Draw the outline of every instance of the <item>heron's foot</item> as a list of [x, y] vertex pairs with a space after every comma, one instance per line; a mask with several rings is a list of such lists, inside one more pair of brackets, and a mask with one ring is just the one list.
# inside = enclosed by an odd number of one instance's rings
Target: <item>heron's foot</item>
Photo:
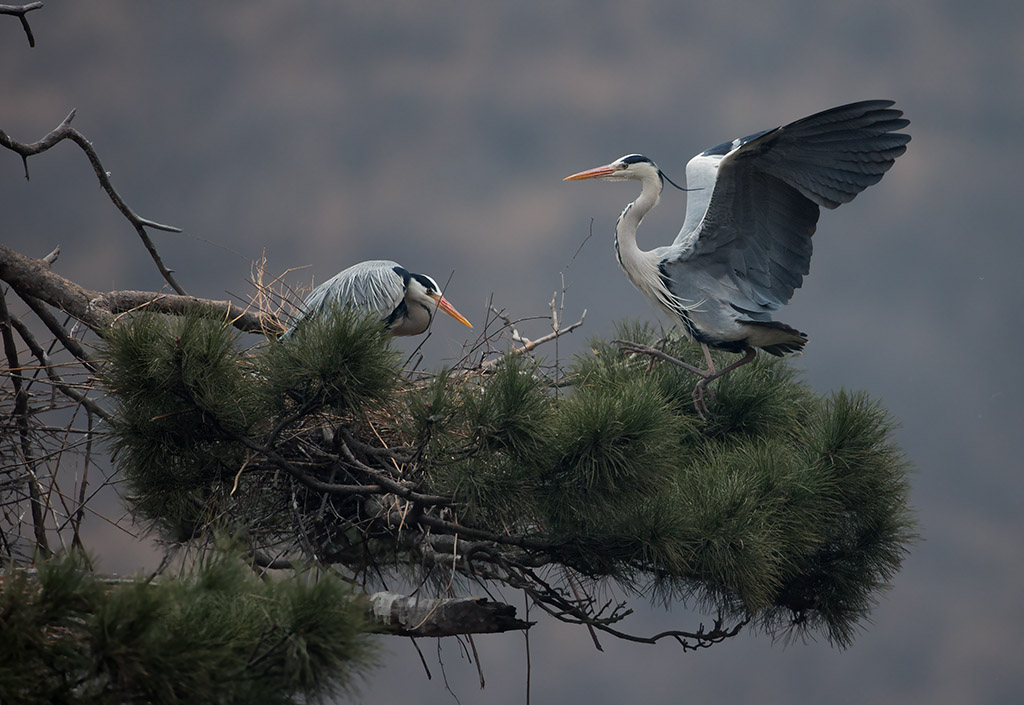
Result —
[[707, 401], [707, 397], [714, 398], [714, 392], [706, 386], [709, 380], [706, 378], [699, 381], [695, 386], [692, 394], [694, 406], [698, 416], [703, 421], [707, 421], [708, 410]]
[[706, 415], [707, 411], [706, 398], [714, 399], [714, 391], [708, 387], [709, 383], [744, 365], [753, 361], [756, 355], [756, 349], [751, 347], [746, 349], [744, 357], [737, 361], [718, 371], [713, 370], [703, 375], [701, 380], [696, 384], [693, 393], [694, 403], [699, 417], [706, 422]]

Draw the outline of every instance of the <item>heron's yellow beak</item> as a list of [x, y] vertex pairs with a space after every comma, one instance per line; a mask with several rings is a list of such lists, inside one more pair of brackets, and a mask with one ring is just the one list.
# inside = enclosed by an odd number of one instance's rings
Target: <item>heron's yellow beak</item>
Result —
[[595, 178], [612, 175], [616, 170], [610, 165], [605, 165], [573, 174], [564, 178], [563, 181], [580, 180]]
[[471, 328], [473, 327], [471, 323], [455, 309], [449, 301], [439, 294], [433, 294], [433, 297], [437, 303], [438, 308], [452, 317], [464, 325]]

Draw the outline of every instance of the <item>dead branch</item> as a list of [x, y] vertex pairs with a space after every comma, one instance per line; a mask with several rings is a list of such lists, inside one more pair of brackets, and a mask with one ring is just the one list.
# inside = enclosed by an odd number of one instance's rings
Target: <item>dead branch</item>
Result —
[[494, 633], [529, 629], [533, 623], [517, 619], [515, 606], [478, 597], [432, 599], [382, 592], [362, 597], [367, 603], [367, 612], [377, 632], [412, 637], [436, 637], [466, 634]]
[[69, 125], [77, 113], [73, 109], [59, 126], [38, 141], [30, 144], [22, 143], [12, 139], [4, 131], [0, 129], [0, 145], [17, 153], [22, 157], [26, 179], [29, 179], [28, 157], [44, 152], [65, 139], [73, 141], [85, 152], [103, 188], [113, 203], [131, 224], [139, 236], [164, 279], [180, 295], [185, 295], [184, 291], [164, 264], [146, 230], [147, 227], [168, 232], [181, 232], [180, 228], [162, 224], [143, 218], [135, 213], [124, 201], [113, 186], [109, 174], [103, 166], [94, 148], [87, 138]]
[[87, 289], [51, 271], [47, 260], [30, 258], [0, 244], [0, 280], [6, 282], [32, 306], [30, 299], [37, 299], [57, 308], [80, 321], [102, 337], [107, 329], [114, 323], [118, 314], [143, 310], [180, 316], [187, 311], [222, 319], [241, 331], [274, 335], [284, 331], [277, 318], [268, 314], [242, 307], [232, 302], [206, 299], [183, 295], [135, 291], [115, 291], [103, 293]]
[[16, 16], [18, 17], [26, 34], [30, 47], [35, 47], [35, 40], [30, 26], [25, 15], [29, 12], [43, 7], [43, 2], [35, 1], [22, 6], [8, 5], [0, 5], [0, 14]]
[[682, 368], [687, 371], [704, 378], [708, 377], [708, 372], [680, 360], [662, 351], [652, 347], [628, 341], [620, 340], [616, 339], [611, 342], [618, 345], [628, 352], [645, 355], [668, 362]]

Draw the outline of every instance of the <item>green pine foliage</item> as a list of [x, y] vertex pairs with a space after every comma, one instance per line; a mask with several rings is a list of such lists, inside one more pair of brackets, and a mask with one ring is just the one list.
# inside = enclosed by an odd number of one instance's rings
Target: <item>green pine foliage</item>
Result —
[[[253, 531], [263, 498], [288, 510], [261, 514], [276, 517], [275, 533], [300, 546], [310, 526], [357, 572], [370, 555], [386, 556], [397, 571], [421, 566], [408, 538], [417, 514], [407, 514], [399, 531], [360, 536], [367, 519], [361, 500], [320, 497], [310, 488], [297, 495], [276, 469], [240, 483], [265, 494], [231, 493], [243, 467], [260, 467], [261, 458], [238, 439], [289, 436], [274, 447], [326, 481], [356, 483], [359, 475], [337, 476], [345, 468], [321, 427], [341, 427], [377, 447], [385, 425], [391, 445], [413, 450], [399, 476], [420, 491], [453, 499], [440, 518], [491, 534], [525, 536], [545, 544], [545, 561], [563, 564], [593, 583], [610, 582], [666, 602], [690, 598], [723, 615], [752, 621], [771, 633], [821, 633], [837, 645], [849, 644], [880, 591], [890, 583], [915, 535], [908, 505], [907, 463], [893, 441], [893, 422], [878, 404], [862, 395], [840, 392], [821, 398], [800, 381], [786, 362], [763, 355], [713, 384], [706, 421], [694, 411], [694, 376], [680, 368], [597, 340], [573, 362], [572, 387], [555, 393], [534, 361], [510, 355], [483, 374], [455, 369], [416, 383], [402, 378], [387, 337], [376, 323], [342, 311], [307, 323], [288, 339], [241, 352], [235, 337], [221, 322], [137, 318], [110, 337], [108, 383], [120, 406], [116, 445], [118, 461], [132, 483], [135, 504], [160, 527], [207, 523], [214, 514], [231, 513], [235, 533]], [[653, 346], [694, 365], [704, 365], [699, 347], [680, 340], [658, 340], [649, 325], [622, 324], [615, 337]], [[721, 354], [715, 364], [726, 365], [736, 357]]]
[[354, 687], [375, 654], [363, 635], [366, 619], [347, 586], [329, 575], [299, 575], [279, 581], [262, 581], [240, 561], [224, 553], [216, 554], [185, 577], [127, 581], [111, 585], [100, 582], [76, 556], [61, 557], [39, 566], [37, 581], [26, 571], [7, 572], [0, 586], [0, 702], [37, 703], [289, 703], [301, 698], [315, 701]]
[[574, 394], [561, 402], [552, 422], [553, 432], [550, 466], [545, 469], [546, 512], [553, 532], [557, 535], [589, 534], [620, 512], [630, 510], [635, 499], [654, 495], [672, 480], [683, 420], [671, 413], [655, 381], [640, 375], [619, 385], [591, 384], [579, 387]]
[[245, 448], [230, 434], [244, 434], [264, 416], [247, 389], [252, 385], [238, 359], [236, 334], [221, 322], [192, 316], [175, 318], [143, 313], [111, 329], [105, 342], [105, 385], [117, 403], [114, 455], [119, 466], [125, 468], [137, 511], [169, 532], [204, 523], [213, 499], [219, 495], [224, 481], [238, 470], [245, 458]]
[[118, 405], [113, 447], [115, 460], [128, 478], [134, 510], [166, 535], [187, 539], [197, 528], [215, 523], [221, 515], [234, 480], [250, 455], [240, 437], [258, 437], [269, 430], [280, 416], [300, 405], [304, 415], [320, 412], [351, 413], [383, 405], [398, 382], [398, 357], [378, 322], [342, 309], [302, 325], [289, 340], [271, 342], [256, 355], [240, 348], [237, 332], [223, 322], [197, 316], [172, 317], [142, 314], [113, 327], [105, 341], [105, 385]]
[[[450, 411], [434, 417], [431, 438], [464, 438], [480, 432], [475, 418], [457, 413], [502, 401], [502, 429], [525, 423], [546, 433], [530, 434], [532, 453], [511, 461], [501, 442], [476, 445], [477, 452], [457, 454], [450, 443], [428, 444], [429, 476], [441, 490], [453, 493], [472, 518], [503, 517], [505, 528], [528, 529], [560, 543], [558, 558], [578, 573], [670, 601], [694, 597], [711, 609], [736, 618], [750, 618], [771, 633], [819, 631], [837, 645], [848, 645], [880, 590], [893, 578], [914, 535], [908, 502], [907, 464], [892, 440], [893, 423], [882, 408], [862, 395], [842, 392], [821, 399], [799, 381], [786, 362], [763, 356], [715, 384], [708, 421], [700, 421], [692, 405], [693, 376], [676, 366], [625, 353], [610, 343], [594, 340], [591, 353], [577, 358], [573, 373], [577, 383], [570, 395], [538, 405], [529, 394], [517, 412], [511, 395], [496, 394], [508, 380], [446, 390], [441, 406]], [[660, 341], [667, 353], [699, 366], [703, 361], [699, 347], [680, 341]], [[657, 344], [650, 327], [621, 325], [616, 337], [646, 344]], [[470, 393], [474, 401], [461, 404], [457, 395]]]
[[364, 315], [347, 308], [331, 307], [319, 315], [306, 320], [286, 339], [269, 346], [251, 360], [261, 381], [256, 390], [271, 413], [282, 413], [288, 406], [289, 400], [298, 400], [309, 410], [326, 408], [342, 415], [384, 403], [398, 382], [399, 355], [390, 345], [390, 335], [376, 317]]
[[479, 383], [440, 373], [423, 389], [409, 397], [407, 404], [407, 434], [423, 442], [428, 457], [444, 459], [433, 467], [430, 479], [436, 490], [456, 498], [461, 519], [504, 529], [522, 529], [532, 524], [532, 506], [538, 482], [537, 474], [548, 452], [552, 401], [536, 374], [536, 363], [511, 355], [500, 361], [492, 374]]

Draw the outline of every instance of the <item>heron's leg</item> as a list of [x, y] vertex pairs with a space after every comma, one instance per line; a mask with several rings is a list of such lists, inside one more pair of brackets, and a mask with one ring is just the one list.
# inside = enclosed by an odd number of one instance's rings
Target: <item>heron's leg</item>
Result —
[[[716, 372], [715, 364], [711, 355], [709, 346], [702, 341], [700, 344], [703, 351], [707, 367], [706, 373], [702, 376], [706, 378], [710, 375], [714, 375]], [[700, 414], [700, 406], [707, 410], [705, 399], [705, 391], [707, 396], [714, 400], [714, 390], [710, 388], [701, 388], [699, 392], [701, 402], [697, 409]], [[702, 420], [705, 418], [701, 415]], [[695, 387], [695, 392], [697, 391]]]
[[715, 366], [710, 351], [710, 349], [706, 343], [701, 342], [701, 346], [704, 354], [708, 373], [713, 374], [716, 372]]
[[704, 412], [708, 411], [704, 400], [706, 392], [711, 392], [706, 388], [710, 382], [721, 377], [737, 368], [749, 363], [753, 361], [756, 355], [756, 349], [752, 347], [748, 347], [745, 352], [744, 357], [737, 361], [732, 363], [723, 369], [704, 376], [695, 386], [693, 393], [694, 404], [699, 416], [704, 419]]

